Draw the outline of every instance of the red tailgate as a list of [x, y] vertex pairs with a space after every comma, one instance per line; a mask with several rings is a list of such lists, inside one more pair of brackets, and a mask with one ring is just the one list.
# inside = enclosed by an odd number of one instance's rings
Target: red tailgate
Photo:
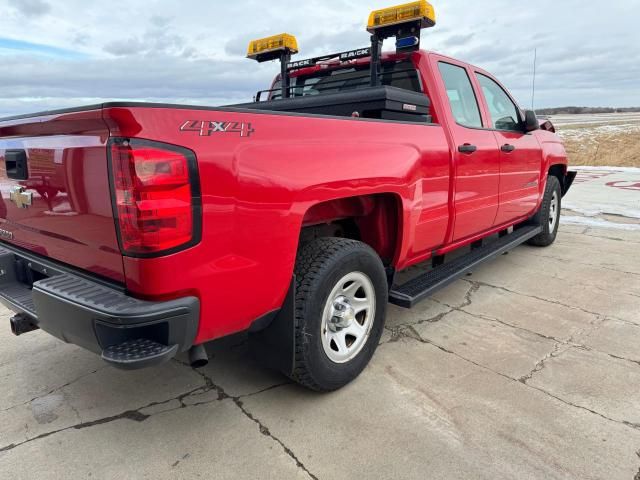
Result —
[[109, 186], [106, 147], [109, 133], [100, 109], [27, 118], [19, 118], [0, 121], [0, 242], [5, 242], [117, 281], [124, 281], [122, 258], [118, 247]]

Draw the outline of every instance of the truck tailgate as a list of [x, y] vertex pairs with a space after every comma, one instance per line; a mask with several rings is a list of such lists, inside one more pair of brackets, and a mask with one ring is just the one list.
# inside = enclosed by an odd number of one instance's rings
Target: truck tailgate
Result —
[[116, 234], [109, 185], [106, 144], [110, 133], [102, 117], [102, 109], [96, 108], [91, 110], [34, 117], [0, 120], [0, 242], [16, 246], [118, 282], [124, 281], [123, 265]]

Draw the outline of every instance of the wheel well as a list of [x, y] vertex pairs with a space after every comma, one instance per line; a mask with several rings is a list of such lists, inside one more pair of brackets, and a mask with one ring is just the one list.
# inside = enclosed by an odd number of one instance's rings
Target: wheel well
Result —
[[301, 244], [307, 243], [317, 238], [326, 237], [336, 237], [347, 238], [361, 241], [367, 244], [377, 252], [385, 265], [390, 265], [394, 260], [399, 241], [401, 210], [401, 204], [399, 198], [394, 194], [373, 194], [332, 200], [314, 205], [305, 214], [300, 240]]
[[550, 167], [548, 172], [548, 176], [553, 176], [557, 177], [559, 182], [562, 189], [563, 195], [565, 192], [565, 183], [566, 169], [567, 169], [566, 165], [561, 164], [557, 164]]

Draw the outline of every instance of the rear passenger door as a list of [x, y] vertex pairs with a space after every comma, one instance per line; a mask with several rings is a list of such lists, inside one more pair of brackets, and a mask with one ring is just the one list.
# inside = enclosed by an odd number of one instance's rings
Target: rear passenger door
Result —
[[446, 94], [448, 103], [444, 113], [454, 142], [453, 151], [455, 170], [454, 202], [455, 220], [451, 241], [457, 241], [489, 229], [493, 226], [498, 209], [500, 164], [498, 144], [492, 131], [484, 128], [479, 100], [474, 90], [469, 71], [464, 65], [448, 60], [439, 60], [437, 64]]
[[518, 107], [503, 87], [486, 73], [474, 72], [482, 94], [484, 104], [497, 142], [500, 148], [500, 183], [499, 192], [500, 196], [498, 212], [495, 221], [496, 225], [507, 223], [532, 213], [536, 206], [539, 196], [539, 186], [542, 157], [541, 147], [535, 136], [524, 132], [524, 120]]

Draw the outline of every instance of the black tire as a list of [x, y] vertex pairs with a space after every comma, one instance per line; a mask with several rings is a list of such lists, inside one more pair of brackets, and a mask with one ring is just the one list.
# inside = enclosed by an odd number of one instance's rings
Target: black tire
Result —
[[[562, 193], [560, 183], [557, 177], [553, 176], [548, 176], [544, 196], [541, 207], [529, 222], [535, 225], [540, 225], [544, 228], [542, 232], [529, 240], [528, 244], [535, 246], [545, 247], [554, 243], [557, 236], [560, 220], [562, 197]], [[555, 222], [551, 223], [552, 205], [555, 197], [556, 202], [555, 215]]]
[[[388, 289], [385, 271], [379, 256], [367, 245], [354, 240], [335, 238], [319, 238], [305, 245], [299, 250], [295, 268], [296, 278], [295, 338], [296, 346], [294, 370], [291, 378], [305, 387], [318, 391], [331, 391], [341, 388], [356, 378], [368, 364], [378, 345], [384, 326], [388, 296]], [[353, 273], [362, 273], [370, 279], [376, 297], [370, 302], [375, 305], [375, 312], [367, 322], [373, 321], [367, 338], [364, 334], [359, 352], [355, 356], [344, 363], [336, 363], [330, 359], [323, 346], [322, 318], [331, 292], [336, 288], [344, 277]]]

